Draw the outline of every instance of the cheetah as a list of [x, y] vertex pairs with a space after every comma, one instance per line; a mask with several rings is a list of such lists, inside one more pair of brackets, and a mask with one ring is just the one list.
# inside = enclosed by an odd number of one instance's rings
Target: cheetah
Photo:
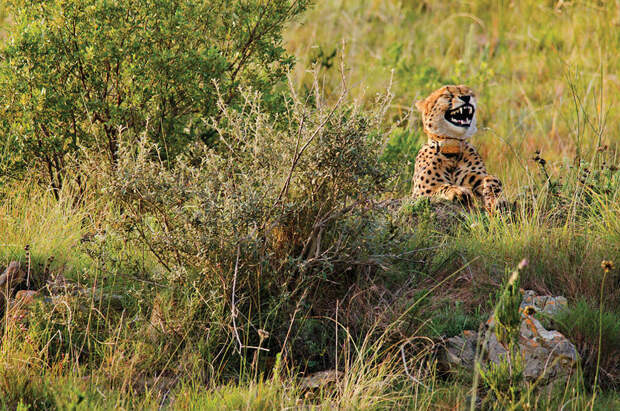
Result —
[[416, 102], [416, 108], [422, 113], [423, 127], [429, 141], [420, 150], [416, 158], [413, 182], [413, 198], [424, 197], [439, 198], [462, 203], [471, 206], [475, 199], [481, 200], [488, 211], [493, 212], [505, 206], [505, 201], [502, 190], [502, 182], [497, 178], [488, 174], [480, 156], [468, 141], [476, 131], [476, 97], [472, 89], [463, 85], [446, 85], [433, 92], [425, 99]]

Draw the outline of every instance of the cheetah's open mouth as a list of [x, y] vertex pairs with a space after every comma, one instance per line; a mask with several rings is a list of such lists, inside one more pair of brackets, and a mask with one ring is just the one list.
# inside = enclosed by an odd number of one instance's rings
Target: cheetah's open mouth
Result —
[[444, 116], [447, 121], [456, 126], [461, 127], [470, 127], [475, 111], [473, 105], [467, 103], [459, 107], [448, 111], [447, 111]]

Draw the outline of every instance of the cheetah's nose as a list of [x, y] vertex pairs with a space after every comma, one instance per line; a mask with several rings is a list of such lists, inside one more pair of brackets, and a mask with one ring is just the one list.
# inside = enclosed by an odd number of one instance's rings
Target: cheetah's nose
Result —
[[468, 95], [464, 96], [459, 96], [459, 100], [460, 98], [463, 102], [468, 103], [470, 100], [470, 96]]

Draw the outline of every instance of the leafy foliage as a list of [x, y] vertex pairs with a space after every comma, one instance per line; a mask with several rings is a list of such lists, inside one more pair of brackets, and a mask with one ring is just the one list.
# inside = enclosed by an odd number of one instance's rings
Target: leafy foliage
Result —
[[495, 327], [494, 331], [499, 341], [503, 344], [510, 347], [515, 346], [518, 342], [519, 332], [519, 328], [521, 321], [521, 316], [519, 312], [519, 308], [522, 297], [519, 287], [518, 271], [515, 271], [500, 291], [498, 301], [494, 311]]
[[70, 160], [79, 156], [82, 147], [106, 154], [111, 163], [116, 163], [121, 142], [135, 143], [137, 136], [145, 130], [149, 140], [161, 146], [163, 157], [172, 159], [190, 143], [199, 140], [208, 141], [214, 133], [202, 120], [217, 115], [216, 82], [226, 102], [233, 105], [239, 102], [238, 84], [256, 88], [275, 111], [279, 108], [273, 87], [281, 81], [293, 62], [281, 46], [281, 32], [285, 24], [308, 6], [307, 0], [241, 1], [182, 1], [123, 0], [115, 1], [81, 0], [59, 1], [16, 0], [8, 2], [8, 11], [14, 20], [8, 39], [0, 51], [0, 132], [10, 144], [12, 155], [10, 168], [35, 164], [44, 166], [50, 182], [57, 190], [62, 186]]
[[[363, 232], [368, 230], [364, 217], [372, 206], [372, 197], [378, 193], [388, 177], [378, 158], [381, 138], [369, 138], [369, 134], [380, 126], [382, 108], [390, 99], [378, 101], [377, 115], [362, 114], [357, 108], [339, 104], [327, 105], [319, 96], [315, 96], [316, 107], [309, 106], [294, 95], [286, 110], [287, 115], [279, 118], [282, 127], [273, 127], [275, 116], [262, 109], [262, 96], [256, 92], [244, 92], [240, 111], [225, 103], [225, 95], [220, 95], [221, 118], [211, 123], [223, 148], [223, 153], [199, 143], [170, 169], [153, 155], [154, 147], [146, 143], [138, 147], [124, 146], [120, 153], [118, 166], [108, 178], [107, 192], [124, 208], [123, 237], [138, 239], [149, 248], [168, 271], [174, 295], [164, 306], [185, 306], [197, 292], [184, 286], [189, 282], [196, 284], [201, 293], [213, 296], [216, 301], [225, 301], [241, 316], [236, 320], [242, 324], [232, 335], [239, 350], [258, 345], [258, 334], [250, 330], [267, 329], [273, 337], [268, 342], [279, 351], [276, 341], [285, 341], [292, 308], [303, 302], [308, 292], [315, 292], [325, 279], [352, 282], [345, 275], [353, 261], [364, 261]], [[211, 308], [199, 311], [204, 317], [197, 323], [208, 323], [217, 310]], [[229, 326], [238, 328], [236, 321]], [[190, 312], [188, 308], [176, 312]]]
[[381, 158], [386, 164], [394, 168], [398, 179], [395, 183], [396, 187], [400, 188], [406, 191], [410, 191], [411, 182], [414, 174], [415, 159], [418, 152], [425, 140], [425, 136], [421, 136], [417, 133], [403, 128], [398, 127], [393, 130], [382, 153]]
[[527, 389], [524, 376], [524, 361], [522, 355], [517, 351], [510, 355], [500, 359], [499, 363], [490, 362], [486, 369], [480, 369], [480, 374], [484, 385], [492, 394], [484, 399], [482, 409], [504, 409], [511, 404], [520, 403], [521, 397], [526, 393]]

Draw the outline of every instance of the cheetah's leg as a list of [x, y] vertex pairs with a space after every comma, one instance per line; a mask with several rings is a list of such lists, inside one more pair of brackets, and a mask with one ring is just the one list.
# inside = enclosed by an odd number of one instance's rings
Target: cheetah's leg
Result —
[[455, 201], [469, 206], [473, 204], [474, 195], [471, 190], [467, 187], [448, 184], [442, 184], [436, 188], [432, 194], [433, 197], [445, 199], [451, 201]]
[[482, 196], [486, 210], [491, 213], [498, 211], [502, 211], [507, 209], [508, 205], [503, 192], [501, 180], [494, 176], [488, 175], [484, 177], [482, 184]]

